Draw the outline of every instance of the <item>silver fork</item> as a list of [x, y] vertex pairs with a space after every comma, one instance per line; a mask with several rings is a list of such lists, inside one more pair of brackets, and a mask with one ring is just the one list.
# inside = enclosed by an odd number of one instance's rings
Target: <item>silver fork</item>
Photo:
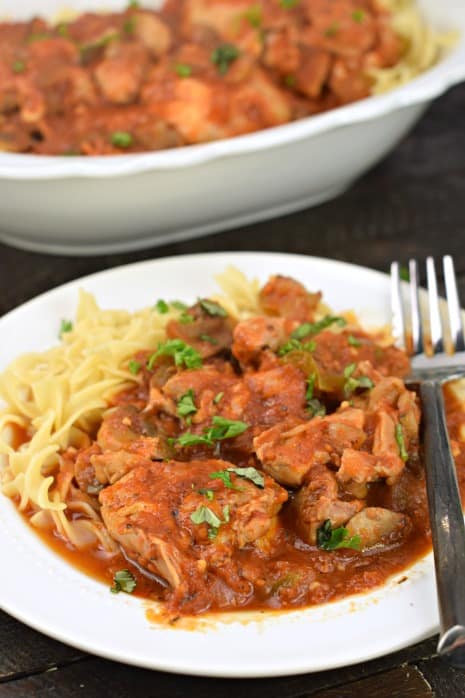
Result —
[[440, 633], [437, 652], [455, 666], [465, 669], [465, 530], [455, 467], [448, 436], [442, 390], [444, 383], [465, 376], [465, 346], [459, 300], [453, 262], [451, 256], [444, 256], [443, 263], [450, 331], [453, 353], [446, 353], [442, 321], [440, 311], [434, 258], [429, 257], [426, 261], [431, 351], [431, 356], [425, 353], [425, 334], [419, 299], [417, 263], [414, 259], [409, 261], [411, 337], [410, 343], [406, 324], [399, 264], [394, 261], [391, 266], [391, 291], [393, 334], [413, 356], [412, 363], [412, 372], [408, 380], [419, 384], [423, 421], [424, 461], [435, 565], [440, 622]]

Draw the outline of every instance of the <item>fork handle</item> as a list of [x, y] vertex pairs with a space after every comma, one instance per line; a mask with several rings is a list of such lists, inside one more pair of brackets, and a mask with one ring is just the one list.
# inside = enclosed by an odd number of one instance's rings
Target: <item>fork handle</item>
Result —
[[454, 461], [451, 451], [446, 422], [442, 386], [441, 382], [426, 380], [419, 385], [423, 412], [424, 428], [424, 454], [427, 489], [435, 565], [440, 622], [440, 633], [438, 647], [438, 653], [456, 667], [465, 668], [465, 527]]

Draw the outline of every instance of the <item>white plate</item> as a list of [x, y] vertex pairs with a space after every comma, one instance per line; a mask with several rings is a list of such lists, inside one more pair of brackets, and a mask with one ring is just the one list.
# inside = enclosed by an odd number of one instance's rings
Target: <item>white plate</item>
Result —
[[[270, 615], [257, 613], [230, 614], [228, 619], [200, 621], [195, 629], [171, 628], [149, 624], [145, 615], [147, 603], [124, 594], [112, 595], [107, 587], [80, 573], [43, 544], [27, 526], [6, 497], [0, 496], [0, 523], [3, 567], [5, 571], [0, 586], [0, 602], [4, 610], [36, 629], [79, 648], [108, 658], [153, 669], [212, 676], [237, 677], [260, 677], [318, 671], [367, 660], [396, 650], [423, 639], [436, 631], [438, 620], [431, 554], [408, 570], [406, 582], [398, 584], [404, 574], [398, 574], [385, 586], [377, 591], [320, 607]], [[367, 269], [329, 260], [294, 255], [259, 253], [221, 253], [179, 257], [141, 263], [103, 272], [70, 283], [41, 296], [0, 319], [0, 369], [21, 352], [46, 348], [55, 342], [61, 318], [73, 316], [80, 286], [94, 293], [102, 306], [135, 309], [152, 303], [157, 297], [194, 299], [199, 295], [207, 295], [216, 288], [212, 276], [232, 263], [251, 276], [258, 276], [263, 282], [271, 272], [292, 275], [312, 289], [321, 289], [327, 302], [337, 311], [349, 308], [357, 309], [365, 323], [378, 325], [389, 321], [389, 281], [387, 276]]]

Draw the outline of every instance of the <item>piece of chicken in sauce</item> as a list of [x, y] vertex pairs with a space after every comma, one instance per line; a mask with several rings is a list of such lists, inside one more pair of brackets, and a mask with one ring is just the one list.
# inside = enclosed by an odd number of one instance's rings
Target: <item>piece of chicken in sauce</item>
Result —
[[173, 601], [185, 612], [200, 612], [209, 608], [213, 602], [218, 607], [244, 604], [253, 592], [251, 582], [243, 577], [237, 554], [242, 548], [263, 545], [269, 533], [273, 534], [277, 514], [288, 497], [287, 492], [270, 478], [252, 470], [242, 469], [222, 460], [207, 459], [188, 463], [173, 461], [148, 463], [133, 470], [115, 484], [104, 489], [100, 495], [102, 517], [112, 537], [119, 542], [128, 558], [143, 568], [165, 579], [173, 589]]

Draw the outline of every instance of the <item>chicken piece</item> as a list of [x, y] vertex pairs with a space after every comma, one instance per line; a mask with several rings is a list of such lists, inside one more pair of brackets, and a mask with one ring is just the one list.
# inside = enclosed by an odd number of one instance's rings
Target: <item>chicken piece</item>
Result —
[[237, 358], [240, 363], [246, 365], [250, 363], [254, 364], [264, 349], [270, 349], [276, 352], [280, 345], [284, 344], [289, 334], [294, 328], [296, 324], [283, 318], [270, 318], [258, 316], [239, 322], [234, 329], [232, 349], [233, 355]]
[[302, 284], [295, 280], [284, 276], [272, 276], [261, 290], [259, 295], [260, 303], [265, 313], [269, 315], [277, 315], [302, 322], [307, 321], [312, 321], [321, 298], [321, 293], [309, 293]]
[[240, 593], [240, 568], [234, 564], [233, 555], [243, 547], [253, 545], [266, 535], [287, 496], [286, 491], [264, 475], [263, 487], [233, 473], [229, 473], [234, 489], [226, 487], [222, 480], [211, 475], [235, 467], [226, 461], [215, 460], [195, 461], [188, 463], [171, 461], [139, 467], [129, 473], [121, 480], [100, 493], [101, 511], [102, 517], [112, 537], [120, 543], [126, 555], [143, 568], [164, 578], [175, 591], [176, 602], [188, 610], [190, 603], [195, 603], [194, 608], [206, 610], [213, 600], [215, 585], [213, 581], [221, 570], [229, 572], [229, 604], [235, 595], [234, 578], [238, 579]]
[[165, 458], [167, 454], [166, 442], [156, 434], [156, 428], [141, 415], [135, 407], [127, 405], [109, 411], [105, 415], [97, 435], [97, 441], [91, 447], [80, 453], [76, 460], [75, 469], [75, 476], [81, 490], [89, 494], [94, 494], [105, 485], [114, 483], [132, 469], [152, 460]]
[[233, 136], [252, 132], [257, 130], [280, 125], [289, 122], [292, 116], [291, 108], [287, 94], [272, 81], [265, 71], [257, 67], [244, 75], [244, 79], [230, 95], [229, 110], [228, 135]]
[[295, 79], [295, 89], [311, 99], [318, 98], [321, 94], [322, 90], [330, 72], [332, 61], [330, 54], [326, 50], [315, 48], [306, 48], [301, 50], [301, 57], [300, 64], [294, 75]]
[[148, 52], [144, 47], [138, 44], [121, 43], [117, 41], [112, 41], [105, 50], [105, 58], [97, 66], [94, 72], [94, 76], [98, 86], [105, 99], [112, 104], [125, 105], [135, 102], [139, 95], [144, 76], [149, 64]]
[[301, 55], [295, 34], [292, 30], [292, 26], [285, 26], [278, 29], [270, 31], [265, 34], [265, 41], [262, 59], [265, 66], [273, 69], [279, 74], [283, 76], [294, 75], [299, 68], [301, 61]]
[[[355, 332], [350, 329], [344, 329], [337, 332], [326, 330], [320, 332], [312, 338], [316, 342], [316, 347], [313, 356], [321, 371], [327, 373], [342, 374], [347, 365], [354, 363], [358, 364], [359, 373], [370, 377], [376, 385], [384, 375], [395, 381], [392, 376], [405, 376], [410, 372], [409, 360], [405, 353], [393, 346], [381, 347], [370, 337], [359, 331]], [[354, 346], [349, 338], [355, 336], [360, 346]], [[403, 386], [402, 380], [397, 385]], [[372, 390], [370, 396], [374, 395]]]
[[257, 455], [263, 466], [264, 470], [282, 484], [291, 487], [299, 487], [312, 467], [329, 463], [339, 465], [341, 456], [346, 449], [361, 446], [366, 438], [363, 428], [364, 422], [364, 412], [351, 407], [327, 417], [315, 417], [311, 421], [303, 422], [292, 420], [278, 424], [255, 437], [253, 444]]
[[405, 464], [398, 454], [384, 453], [380, 455], [376, 455], [352, 449], [347, 447], [343, 452], [340, 467], [337, 473], [337, 479], [342, 483], [360, 483], [364, 484], [385, 478], [388, 485], [393, 485], [400, 476], [404, 470]]
[[336, 59], [333, 63], [329, 80], [329, 86], [333, 93], [336, 94], [342, 104], [350, 103], [370, 96], [371, 90], [371, 80], [363, 68], [363, 62], [359, 57], [354, 58]]
[[290, 364], [276, 366], [268, 370], [264, 370], [246, 374], [244, 380], [251, 393], [251, 402], [250, 407], [246, 412], [247, 419], [254, 424], [259, 425], [262, 429], [273, 425], [293, 416], [302, 420], [305, 416], [305, 396], [307, 385], [305, 375], [297, 368]]
[[376, 23], [372, 12], [368, 10], [364, 2], [362, 11], [358, 2], [351, 0], [303, 0], [302, 9], [306, 14], [310, 24], [309, 29], [303, 32], [302, 41], [312, 46], [317, 46], [325, 48], [335, 54], [345, 57], [357, 56], [365, 53], [374, 47], [377, 38]]
[[191, 36], [194, 26], [204, 26], [213, 30], [218, 36], [229, 41], [237, 39], [241, 19], [247, 12], [250, 8], [250, 0], [188, 0], [183, 7], [183, 27], [186, 35]]
[[138, 11], [131, 13], [131, 19], [133, 22], [133, 30], [132, 34], [148, 49], [152, 57], [157, 58], [168, 51], [172, 42], [171, 32], [168, 26], [155, 13]]
[[[200, 353], [203, 358], [208, 358], [215, 355], [231, 346], [233, 336], [232, 332], [233, 324], [232, 320], [219, 305], [207, 300], [198, 303], [188, 310], [180, 320], [171, 320], [166, 327], [166, 333], [169, 338], [178, 338], [192, 346]], [[185, 322], [186, 318], [192, 321]]]
[[295, 515], [296, 529], [300, 537], [310, 545], [315, 545], [318, 528], [329, 518], [333, 527], [336, 528], [344, 524], [364, 507], [364, 502], [357, 499], [350, 501], [345, 501], [339, 498], [338, 487], [335, 475], [326, 466], [318, 465], [309, 470], [306, 484], [299, 490], [292, 505]]
[[410, 533], [412, 528], [412, 524], [410, 519], [407, 515], [379, 507], [367, 507], [352, 517], [346, 526], [349, 536], [360, 536], [362, 550], [376, 546], [391, 546], [399, 543], [406, 539]]
[[213, 415], [220, 414], [228, 419], [237, 420], [242, 419], [250, 399], [250, 390], [234, 373], [229, 363], [224, 363], [217, 366], [205, 366], [196, 370], [186, 370], [179, 373], [169, 379], [163, 388], [162, 393], [164, 398], [169, 400], [171, 405], [176, 405], [179, 401], [188, 391], [192, 391], [194, 403], [197, 411], [190, 415], [193, 424], [210, 423]]

